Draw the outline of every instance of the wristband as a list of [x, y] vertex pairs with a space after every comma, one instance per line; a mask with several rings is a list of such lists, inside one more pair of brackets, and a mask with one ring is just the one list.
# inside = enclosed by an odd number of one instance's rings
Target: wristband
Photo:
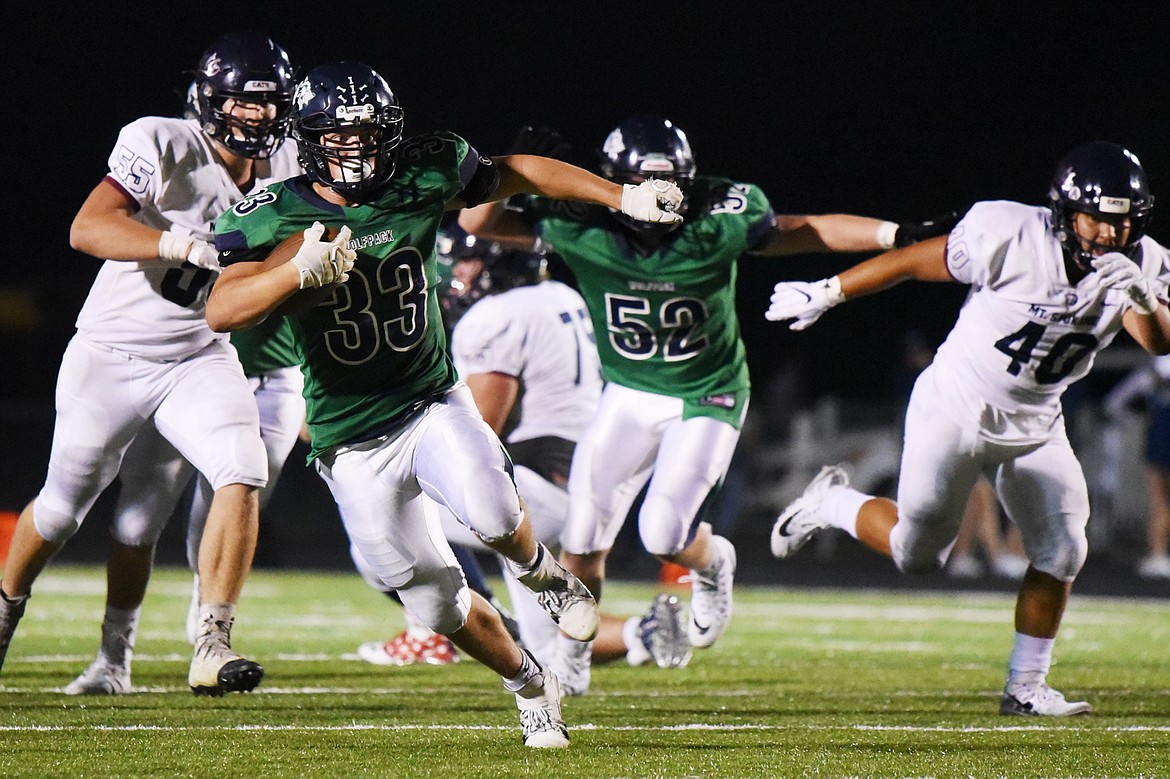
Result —
[[882, 249], [890, 249], [895, 246], [896, 236], [899, 226], [896, 222], [884, 221], [878, 224], [875, 236], [875, 240]]
[[175, 261], [186, 261], [193, 239], [189, 236], [181, 236], [169, 231], [163, 231], [160, 236], [158, 247], [159, 259]]

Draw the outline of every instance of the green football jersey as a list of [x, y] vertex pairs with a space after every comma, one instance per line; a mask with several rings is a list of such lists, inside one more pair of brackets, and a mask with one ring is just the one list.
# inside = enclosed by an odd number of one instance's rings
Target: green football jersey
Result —
[[745, 391], [749, 386], [748, 369], [735, 306], [735, 289], [738, 257], [760, 243], [773, 228], [774, 215], [766, 195], [755, 186], [709, 177], [698, 177], [689, 189], [687, 219], [650, 255], [636, 252], [623, 229], [605, 208], [534, 199], [530, 211], [541, 239], [563, 258], [574, 274], [593, 321], [605, 380], [643, 391], [696, 400]]
[[231, 344], [236, 350], [245, 375], [249, 377], [259, 376], [279, 369], [299, 365], [300, 361], [295, 349], [295, 343], [291, 330], [283, 317], [272, 317], [246, 330], [236, 331], [231, 334]]
[[312, 441], [310, 460], [337, 444], [366, 440], [393, 424], [396, 419], [452, 387], [457, 375], [449, 356], [435, 289], [438, 277], [435, 258], [436, 235], [447, 202], [459, 195], [479, 166], [478, 157], [465, 140], [449, 132], [408, 138], [399, 150], [398, 168], [384, 193], [371, 203], [346, 208], [326, 202], [313, 189], [307, 175], [280, 182], [238, 202], [216, 222], [216, 245], [225, 263], [263, 259], [280, 241], [318, 221], [330, 227], [350, 226], [357, 258], [348, 280], [319, 305], [287, 317], [305, 379], [307, 419]]

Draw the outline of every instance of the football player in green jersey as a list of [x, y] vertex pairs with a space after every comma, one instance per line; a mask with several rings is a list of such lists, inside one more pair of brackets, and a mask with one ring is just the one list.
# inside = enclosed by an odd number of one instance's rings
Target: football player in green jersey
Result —
[[[910, 235], [893, 223], [852, 215], [776, 216], [764, 192], [752, 185], [696, 173], [694, 154], [684, 132], [665, 118], [639, 117], [624, 121], [608, 135], [601, 150], [602, 174], [616, 183], [635, 184], [653, 176], [670, 179], [683, 190], [685, 223], [638, 224], [617, 211], [534, 199], [522, 213], [491, 204], [462, 212], [459, 224], [470, 233], [506, 240], [535, 235], [566, 260], [589, 307], [607, 385], [597, 414], [574, 453], [570, 481], [570, 516], [563, 536], [562, 562], [599, 597], [608, 553], [638, 493], [648, 487], [638, 520], [642, 545], [659, 558], [691, 569], [692, 591], [688, 636], [695, 647], [710, 647], [725, 629], [732, 613], [732, 585], [736, 562], [735, 547], [700, 520], [700, 510], [726, 474], [747, 408], [749, 392], [748, 370], [735, 308], [736, 261], [745, 253], [776, 255], [834, 251], [851, 252], [887, 248]], [[588, 689], [590, 647], [567, 636], [561, 638], [561, 672], [566, 688], [579, 693]]]
[[[243, 329], [272, 314], [301, 289], [315, 287], [316, 306], [303, 296], [286, 307], [306, 378], [307, 417], [316, 467], [332, 491], [355, 550], [421, 622], [451, 638], [460, 649], [502, 675], [506, 689], [515, 693], [526, 745], [557, 748], [568, 744], [557, 679], [513, 642], [496, 611], [468, 589], [425, 495], [445, 506], [503, 556], [566, 634], [591, 639], [598, 627], [597, 604], [586, 588], [538, 544], [522, 508], [500, 440], [481, 418], [466, 386], [459, 383], [448, 353], [436, 293], [435, 239], [444, 211], [521, 193], [585, 200], [649, 221], [678, 222], [682, 193], [670, 182], [652, 181], [624, 187], [559, 161], [533, 156], [482, 157], [461, 137], [444, 131], [403, 140], [403, 111], [384, 80], [364, 64], [343, 61], [314, 68], [295, 89], [293, 130], [307, 174], [270, 187], [226, 212], [216, 223], [217, 244], [226, 266], [209, 299], [206, 318], [214, 331]], [[289, 262], [269, 266], [261, 262], [283, 240], [303, 230], [304, 241]], [[332, 241], [322, 240], [324, 225], [342, 228]]]

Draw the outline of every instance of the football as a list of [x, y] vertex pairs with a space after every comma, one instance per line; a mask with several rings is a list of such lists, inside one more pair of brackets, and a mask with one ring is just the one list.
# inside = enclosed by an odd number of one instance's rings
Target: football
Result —
[[[304, 312], [330, 299], [337, 285], [331, 284], [323, 287], [302, 289], [296, 292], [280, 305], [274, 313], [280, 316]], [[290, 261], [300, 248], [304, 239], [304, 231], [300, 230], [294, 233], [277, 245], [263, 262], [263, 270], [267, 271]], [[326, 226], [321, 240], [333, 240], [340, 230], [334, 227]]]

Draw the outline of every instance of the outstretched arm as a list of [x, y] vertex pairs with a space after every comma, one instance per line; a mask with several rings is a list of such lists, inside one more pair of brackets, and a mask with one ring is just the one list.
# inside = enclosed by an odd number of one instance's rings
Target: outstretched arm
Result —
[[622, 185], [609, 181], [576, 166], [547, 157], [525, 154], [513, 154], [492, 159], [498, 170], [498, 183], [486, 199], [497, 203], [466, 210], [460, 217], [460, 226], [469, 233], [491, 239], [505, 239], [527, 231], [515, 223], [510, 226], [498, 224], [504, 211], [499, 201], [521, 194], [533, 194], [553, 199], [582, 201], [604, 206], [642, 221], [658, 223], [677, 223], [684, 220], [674, 212], [683, 200], [682, 192], [669, 181], [651, 179], [636, 185]]
[[777, 215], [775, 222], [775, 230], [766, 244], [752, 253], [770, 256], [778, 256], [809, 253], [874, 251], [908, 246], [927, 239], [948, 234], [959, 219], [959, 212], [952, 211], [926, 221], [899, 223], [847, 214], [805, 215]]
[[952, 281], [946, 262], [947, 236], [939, 236], [908, 247], [892, 250], [865, 261], [833, 277], [816, 282], [781, 282], [776, 285], [766, 318], [773, 321], [794, 320], [789, 329], [802, 330], [810, 326], [828, 309], [846, 300], [878, 292], [910, 279], [925, 281]]

